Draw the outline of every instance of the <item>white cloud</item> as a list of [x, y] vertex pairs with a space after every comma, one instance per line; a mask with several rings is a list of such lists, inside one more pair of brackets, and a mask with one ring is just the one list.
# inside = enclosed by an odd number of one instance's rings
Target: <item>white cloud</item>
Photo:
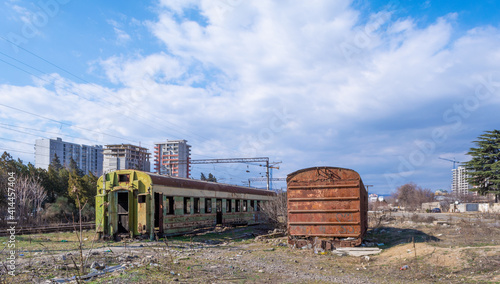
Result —
[[[346, 1], [275, 2], [271, 1], [160, 1], [157, 21], [146, 22], [150, 30], [165, 46], [165, 51], [128, 57], [118, 55], [98, 61], [115, 90], [92, 84], [77, 84], [63, 80], [55, 87], [42, 83], [34, 87], [0, 86], [0, 98], [9, 98], [10, 93], [20, 94], [17, 103], [24, 108], [35, 111], [38, 106], [60, 118], [90, 128], [140, 141], [149, 147], [156, 141], [168, 138], [185, 138], [191, 142], [195, 154], [210, 153], [213, 157], [269, 156], [284, 160], [282, 173], [321, 163], [358, 169], [370, 177], [381, 176], [377, 182], [384, 184], [383, 172], [396, 172], [401, 159], [419, 149], [415, 141], [432, 141], [432, 131], [440, 127], [446, 129], [447, 141], [436, 144], [435, 156], [442, 151], [455, 140], [466, 141], [463, 130], [452, 127], [456, 119], [444, 119], [446, 111], [474, 96], [476, 88], [493, 73], [493, 85], [483, 89], [498, 92], [496, 71], [500, 65], [500, 32], [494, 27], [479, 27], [463, 33], [454, 29], [454, 14], [446, 15], [427, 26], [418, 26], [413, 18], [397, 18], [388, 11], [377, 11], [365, 18]], [[467, 117], [452, 112], [448, 118], [459, 117], [463, 126], [481, 119], [481, 107], [499, 102], [496, 95], [480, 99], [478, 106], [470, 110]], [[119, 24], [109, 20], [118, 37], [126, 41], [132, 40]], [[428, 154], [424, 163], [412, 171], [417, 178], [434, 159]], [[200, 13], [185, 19], [187, 9]], [[103, 143], [114, 138], [101, 137]], [[20, 120], [20, 114], [8, 113]]]
[[123, 45], [131, 40], [131, 36], [123, 30], [123, 28], [121, 24], [114, 20], [109, 20], [107, 21], [113, 28], [113, 30], [116, 35], [116, 40], [117, 44]]

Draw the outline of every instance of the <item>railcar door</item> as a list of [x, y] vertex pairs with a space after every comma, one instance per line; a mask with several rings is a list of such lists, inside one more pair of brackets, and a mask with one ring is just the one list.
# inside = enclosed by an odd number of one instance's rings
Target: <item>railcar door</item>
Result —
[[217, 225], [221, 224], [222, 226], [222, 199], [216, 199], [216, 223]]
[[118, 233], [128, 233], [129, 231], [129, 193], [127, 192], [118, 192], [117, 195], [117, 199], [118, 229]]
[[155, 229], [158, 228], [159, 234], [163, 236], [163, 194], [159, 193], [154, 193], [155, 204], [154, 223]]

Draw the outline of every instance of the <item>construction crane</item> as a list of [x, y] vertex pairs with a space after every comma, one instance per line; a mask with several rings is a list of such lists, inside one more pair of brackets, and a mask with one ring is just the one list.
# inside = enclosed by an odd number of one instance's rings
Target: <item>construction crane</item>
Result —
[[448, 161], [453, 162], [453, 169], [455, 169], [456, 162], [457, 163], [461, 163], [458, 161], [454, 159], [456, 158], [453, 158], [453, 160], [445, 158], [439, 157], [437, 158]]
[[[268, 157], [257, 157], [255, 158], [236, 158], [214, 159], [206, 159], [190, 160], [189, 163], [192, 164], [203, 164], [224, 163], [242, 163], [261, 162], [265, 162], [266, 172], [267, 190], [270, 190], [270, 175], [269, 170], [276, 167], [273, 166], [278, 163], [274, 162], [270, 164], [272, 165], [270, 165]], [[280, 163], [282, 162], [277, 162]]]

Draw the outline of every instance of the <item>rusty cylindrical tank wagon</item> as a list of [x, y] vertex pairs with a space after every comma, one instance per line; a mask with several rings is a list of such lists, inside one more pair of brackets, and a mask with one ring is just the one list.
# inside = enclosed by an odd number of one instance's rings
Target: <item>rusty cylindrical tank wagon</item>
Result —
[[336, 247], [347, 247], [360, 245], [368, 227], [368, 199], [367, 192], [359, 174], [353, 170], [336, 167], [314, 167], [296, 171], [287, 176], [287, 199], [289, 244], [299, 247], [303, 247], [310, 244], [315, 247], [321, 247], [326, 250], [330, 250]]
[[226, 184], [166, 176], [133, 170], [120, 170], [107, 173], [99, 178], [97, 186], [96, 205], [96, 231], [102, 237], [114, 237], [123, 235], [133, 237], [142, 236], [150, 238], [183, 234], [199, 228], [204, 228], [219, 225], [240, 225], [260, 223], [265, 217], [261, 211], [262, 203], [274, 199], [276, 194], [271, 191]]

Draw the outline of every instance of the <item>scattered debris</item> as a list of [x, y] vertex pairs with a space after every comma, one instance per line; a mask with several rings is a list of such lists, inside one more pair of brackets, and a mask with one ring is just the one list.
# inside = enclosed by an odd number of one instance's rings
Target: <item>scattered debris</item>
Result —
[[332, 252], [337, 254], [338, 255], [344, 255], [355, 256], [359, 257], [360, 256], [364, 256], [378, 254], [383, 250], [379, 248], [359, 247], [346, 247], [344, 248], [335, 248], [337, 249], [332, 251]]
[[266, 235], [262, 235], [258, 236], [253, 240], [257, 241], [261, 241], [266, 239], [270, 239], [277, 238], [285, 236], [286, 232], [275, 229], [272, 233]]
[[[78, 278], [80, 280], [84, 280], [86, 281], [105, 274], [110, 273], [121, 270], [124, 270], [126, 267], [126, 265], [117, 265], [110, 267], [106, 268], [101, 271], [94, 271], [89, 273], [89, 274], [79, 277]], [[64, 283], [72, 281], [75, 281], [77, 278], [77, 276], [72, 276], [74, 277], [66, 278], [54, 278], [53, 277], [52, 282], [57, 283]]]

